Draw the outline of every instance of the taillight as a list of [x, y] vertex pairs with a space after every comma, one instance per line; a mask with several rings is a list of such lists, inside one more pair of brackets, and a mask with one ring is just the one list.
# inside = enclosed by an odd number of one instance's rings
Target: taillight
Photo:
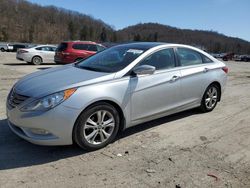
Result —
[[61, 54], [66, 56], [71, 54], [67, 52], [62, 52]]
[[20, 50], [17, 52], [22, 53], [27, 53], [29, 51], [24, 50]]
[[229, 70], [228, 67], [226, 67], [226, 66], [221, 69], [227, 74]]

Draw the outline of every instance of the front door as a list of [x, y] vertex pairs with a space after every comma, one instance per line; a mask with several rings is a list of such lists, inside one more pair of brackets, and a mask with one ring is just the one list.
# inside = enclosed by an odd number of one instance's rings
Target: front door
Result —
[[131, 118], [132, 122], [139, 122], [146, 118], [150, 118], [151, 116], [160, 115], [168, 111], [176, 108], [180, 99], [180, 72], [176, 66], [174, 52], [172, 48], [168, 48], [156, 52], [150, 55], [140, 62], [138, 66], [143, 65], [150, 65], [155, 67], [156, 69], [155, 73], [151, 75], [147, 75], [137, 76], [131, 77], [131, 114]]

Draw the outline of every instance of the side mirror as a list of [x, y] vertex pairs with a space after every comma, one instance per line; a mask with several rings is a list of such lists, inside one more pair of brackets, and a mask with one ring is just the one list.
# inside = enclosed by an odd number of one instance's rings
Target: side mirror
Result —
[[146, 65], [140, 65], [142, 66], [135, 67], [132, 72], [133, 72], [134, 75], [151, 75], [155, 72], [155, 68], [154, 66]]

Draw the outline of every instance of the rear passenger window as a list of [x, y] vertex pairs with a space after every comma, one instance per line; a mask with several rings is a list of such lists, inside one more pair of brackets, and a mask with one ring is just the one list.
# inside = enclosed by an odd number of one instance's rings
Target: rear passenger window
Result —
[[90, 45], [86, 44], [73, 44], [72, 48], [74, 49], [81, 50], [88, 50], [88, 46]]
[[98, 45], [97, 46], [97, 50], [98, 52], [101, 51], [105, 50], [106, 48], [102, 46]]
[[209, 58], [206, 56], [202, 54], [201, 54], [203, 61], [203, 63], [212, 63], [213, 61]]
[[161, 50], [147, 57], [146, 59], [142, 60], [140, 64], [138, 65], [150, 65], [155, 67], [157, 71], [158, 70], [167, 69], [175, 67], [175, 60], [174, 53], [173, 49], [163, 49], [165, 50]]
[[88, 48], [89, 51], [92, 51], [96, 52], [97, 50], [97, 46], [95, 45], [90, 44]]
[[50, 47], [50, 51], [56, 52], [54, 51], [56, 51], [56, 47]]
[[36, 48], [36, 50], [43, 51], [50, 51], [50, 48], [45, 46], [41, 47]]
[[177, 50], [177, 54], [180, 61], [181, 66], [185, 66], [196, 65], [202, 64], [203, 62], [201, 55], [201, 54], [193, 50], [185, 48], [178, 48]]

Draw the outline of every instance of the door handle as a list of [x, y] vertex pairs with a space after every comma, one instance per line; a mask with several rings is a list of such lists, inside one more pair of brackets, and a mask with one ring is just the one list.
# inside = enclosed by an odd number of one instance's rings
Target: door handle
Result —
[[174, 82], [178, 80], [180, 77], [178, 76], [173, 76], [170, 80], [170, 82]]
[[203, 72], [205, 73], [209, 71], [209, 68], [204, 68]]

